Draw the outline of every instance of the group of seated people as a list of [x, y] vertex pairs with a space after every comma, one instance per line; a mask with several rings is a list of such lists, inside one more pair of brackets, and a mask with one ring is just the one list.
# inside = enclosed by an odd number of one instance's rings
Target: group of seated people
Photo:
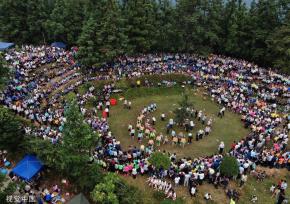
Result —
[[163, 179], [160, 179], [155, 176], [154, 176], [147, 178], [147, 182], [150, 187], [154, 188], [154, 190], [161, 191], [165, 193], [166, 198], [169, 198], [173, 200], [176, 200], [176, 193], [172, 186], [172, 184], [168, 182]]

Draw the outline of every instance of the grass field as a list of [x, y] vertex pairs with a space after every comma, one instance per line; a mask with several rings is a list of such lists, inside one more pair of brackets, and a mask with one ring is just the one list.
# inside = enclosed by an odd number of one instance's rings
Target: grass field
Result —
[[[216, 116], [219, 108], [215, 103], [207, 99], [205, 99], [197, 92], [186, 90], [190, 95], [190, 100], [198, 110], [202, 110], [209, 116], [213, 118], [213, 131], [209, 136], [199, 141], [193, 140], [193, 143], [185, 146], [185, 148], [173, 146], [170, 144], [160, 146], [160, 149], [172, 152], [176, 152], [179, 157], [189, 156], [194, 157], [209, 155], [215, 153], [220, 142], [220, 141], [224, 141], [227, 147], [229, 147], [230, 143], [245, 136], [248, 132], [242, 125], [239, 116], [230, 112], [226, 112], [225, 117], [221, 119]], [[121, 103], [112, 109], [111, 113], [112, 117], [109, 120], [113, 133], [121, 143], [124, 149], [131, 145], [141, 145], [135, 140], [130, 139], [127, 129], [128, 124], [136, 125], [137, 117], [143, 107], [148, 105], [151, 103], [156, 103], [158, 107], [156, 111], [149, 116], [156, 116], [157, 121], [156, 125], [157, 133], [162, 132], [164, 136], [166, 133], [166, 125], [168, 121], [161, 121], [160, 118], [161, 113], [165, 113], [168, 118], [174, 118], [174, 109], [178, 107], [178, 103], [181, 99], [182, 90], [173, 88], [169, 88], [167, 89], [163, 89], [161, 95], [157, 95], [143, 96], [139, 94], [143, 91], [138, 92], [138, 89], [133, 89], [128, 95], [132, 96], [136, 94], [131, 92], [134, 91], [139, 96], [132, 100], [132, 109], [130, 110], [124, 109]], [[195, 138], [195, 132], [203, 125], [199, 122], [195, 120], [196, 126], [193, 132]], [[175, 128], [176, 132], [178, 133], [183, 130], [179, 128]]]
[[[174, 116], [173, 111], [178, 105], [178, 103], [181, 99], [181, 95], [184, 90], [181, 88], [137, 88], [133, 89], [128, 89], [125, 93], [121, 94], [115, 95], [117, 99], [122, 96], [132, 101], [132, 110], [123, 109], [122, 101], [110, 111], [111, 117], [109, 121], [111, 129], [116, 138], [121, 141], [122, 147], [126, 150], [130, 145], [139, 146], [137, 139], [133, 140], [129, 137], [127, 129], [128, 124], [136, 125], [136, 119], [142, 108], [154, 102], [158, 107], [156, 111], [149, 116], [154, 115], [157, 119], [156, 127], [157, 133], [161, 132], [165, 135], [165, 126], [167, 122], [161, 122], [160, 117], [161, 113], [166, 113], [167, 119]], [[191, 101], [197, 109], [202, 110], [209, 116], [213, 118], [213, 129], [211, 135], [199, 141], [193, 141], [193, 144], [187, 144], [185, 148], [173, 146], [170, 144], [160, 146], [160, 149], [168, 151], [172, 153], [176, 152], [178, 157], [195, 157], [209, 155], [216, 153], [219, 142], [224, 141], [227, 149], [234, 140], [238, 140], [247, 134], [248, 130], [244, 128], [240, 120], [240, 116], [231, 112], [227, 111], [224, 118], [221, 119], [216, 116], [219, 109], [218, 105], [214, 102], [202, 95], [202, 91], [198, 90], [186, 89]], [[241, 199], [238, 203], [245, 204], [250, 203], [250, 196], [257, 195], [259, 204], [272, 204], [276, 200], [270, 196], [269, 189], [272, 183], [277, 183], [279, 179], [283, 178], [290, 179], [289, 173], [285, 170], [277, 170], [273, 176], [264, 180], [263, 182], [257, 182], [253, 177], [249, 177], [249, 180], [243, 189], [239, 189], [236, 182], [232, 181], [230, 185], [241, 192]], [[202, 197], [205, 192], [209, 192], [213, 195], [214, 203], [230, 203], [227, 198], [223, 189], [215, 189], [213, 185], [207, 184], [198, 187], [199, 191], [198, 197], [193, 199], [190, 198], [188, 191], [185, 187], [177, 187], [177, 193], [178, 197], [183, 199], [183, 203], [205, 203]], [[145, 182], [146, 178], [140, 176], [133, 180], [131, 176], [123, 179], [130, 184], [139, 188], [142, 192], [145, 203], [160, 203], [161, 201], [157, 199], [153, 190], [149, 188]], [[194, 134], [203, 125], [195, 120], [196, 126], [193, 132]], [[290, 194], [288, 187], [287, 195]], [[182, 130], [176, 130], [177, 133]]]

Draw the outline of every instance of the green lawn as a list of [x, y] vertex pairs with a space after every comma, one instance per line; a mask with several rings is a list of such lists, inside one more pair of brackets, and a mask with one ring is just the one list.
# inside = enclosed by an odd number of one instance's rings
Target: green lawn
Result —
[[[185, 148], [173, 146], [170, 144], [160, 146], [160, 149], [172, 152], [176, 152], [178, 156], [182, 157], [187, 156], [197, 157], [212, 154], [216, 152], [220, 141], [224, 141], [227, 147], [229, 147], [230, 143], [245, 136], [248, 132], [242, 125], [239, 116], [231, 112], [227, 112], [224, 118], [218, 118], [217, 115], [219, 108], [215, 103], [209, 100], [205, 99], [197, 92], [191, 91], [187, 91], [190, 95], [190, 100], [198, 110], [202, 110], [209, 116], [213, 118], [213, 130], [210, 135], [199, 141], [194, 140], [192, 144], [187, 144]], [[150, 91], [149, 96], [143, 96], [138, 93], [139, 97], [132, 100], [132, 109], [130, 110], [124, 109], [121, 103], [114, 107], [112, 109], [111, 113], [112, 117], [109, 121], [113, 133], [121, 143], [124, 149], [131, 145], [139, 145], [136, 140], [131, 140], [127, 130], [128, 124], [136, 125], [137, 117], [143, 107], [148, 105], [151, 103], [156, 103], [158, 107], [156, 111], [149, 116], [156, 116], [157, 121], [156, 125], [157, 133], [162, 132], [164, 136], [166, 133], [166, 125], [168, 121], [161, 121], [160, 118], [161, 113], [166, 113], [167, 118], [174, 117], [174, 109], [178, 107], [179, 100], [180, 102], [182, 90], [173, 88], [169, 88], [165, 89], [162, 89], [162, 94], [158, 95], [152, 95]], [[193, 135], [195, 139], [195, 133], [200, 127], [204, 128], [201, 123], [195, 120], [196, 126], [193, 131]], [[176, 132], [185, 131], [179, 128], [175, 128]], [[138, 89], [134, 90], [138, 92]], [[133, 95], [130, 91], [130, 95]]]
[[[165, 134], [165, 128], [166, 122], [159, 121], [161, 113], [165, 113], [168, 117], [174, 117], [172, 111], [176, 108], [178, 103], [181, 99], [181, 95], [184, 90], [181, 88], [136, 88], [134, 89], [129, 89], [124, 93], [113, 96], [118, 99], [122, 96], [132, 101], [132, 110], [123, 109], [122, 101], [110, 111], [111, 117], [109, 121], [111, 129], [116, 138], [121, 141], [122, 147], [126, 150], [130, 145], [139, 146], [136, 139], [132, 141], [128, 134], [127, 127], [129, 123], [135, 125], [137, 117], [142, 108], [154, 102], [158, 106], [157, 111], [150, 115], [150, 117], [154, 115], [157, 119], [156, 130]], [[178, 157], [190, 156], [195, 157], [209, 155], [216, 153], [218, 145], [221, 140], [225, 142], [227, 149], [234, 140], [238, 140], [247, 134], [248, 130], [244, 128], [240, 120], [240, 116], [231, 112], [227, 111], [223, 119], [217, 118], [217, 113], [219, 109], [218, 105], [214, 102], [202, 95], [202, 91], [186, 89], [189, 95], [191, 100], [196, 108], [203, 111], [214, 119], [213, 128], [211, 135], [198, 142], [194, 141], [192, 145], [186, 145], [185, 148], [168, 145], [161, 145], [159, 149], [171, 152], [176, 152]], [[277, 170], [274, 176], [266, 179], [262, 182], [257, 182], [252, 176], [247, 183], [242, 189], [238, 188], [236, 182], [232, 181], [230, 185], [239, 190], [241, 194], [241, 200], [236, 203], [246, 204], [250, 203], [250, 198], [253, 194], [258, 196], [258, 204], [273, 204], [275, 199], [270, 197], [269, 188], [272, 183], [277, 183], [279, 179], [284, 178], [289, 179], [289, 173], [285, 170]], [[177, 194], [179, 198], [183, 198], [185, 203], [204, 203], [203, 196], [205, 192], [210, 192], [213, 196], [215, 203], [230, 203], [227, 198], [223, 189], [215, 189], [213, 185], [207, 184], [198, 187], [199, 193], [197, 198], [191, 199], [186, 188], [182, 187], [177, 187]], [[144, 202], [149, 204], [154, 203], [158, 204], [161, 201], [154, 197], [154, 191], [145, 184], [146, 177], [139, 176], [135, 180], [131, 177], [123, 177], [124, 181], [139, 188], [142, 192]], [[197, 126], [194, 130], [193, 133], [203, 125], [195, 120]], [[288, 187], [287, 195], [290, 194]], [[182, 130], [177, 129], [177, 133]]]

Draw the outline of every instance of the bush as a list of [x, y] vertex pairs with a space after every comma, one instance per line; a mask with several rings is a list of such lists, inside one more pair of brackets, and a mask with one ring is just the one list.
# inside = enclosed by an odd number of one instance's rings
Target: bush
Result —
[[171, 162], [169, 157], [160, 152], [154, 152], [150, 157], [148, 161], [154, 166], [157, 168], [161, 168], [168, 169], [170, 166]]
[[128, 204], [126, 203], [135, 204], [142, 204], [144, 200], [140, 199], [142, 196], [142, 195], [141, 191], [137, 188], [133, 186], [127, 184], [122, 181], [121, 180], [118, 184], [117, 182], [116, 194], [118, 198], [120, 204]]
[[227, 156], [222, 160], [220, 167], [220, 170], [221, 174], [226, 176], [231, 177], [238, 175], [239, 169], [238, 162], [236, 158], [235, 157], [231, 157]]

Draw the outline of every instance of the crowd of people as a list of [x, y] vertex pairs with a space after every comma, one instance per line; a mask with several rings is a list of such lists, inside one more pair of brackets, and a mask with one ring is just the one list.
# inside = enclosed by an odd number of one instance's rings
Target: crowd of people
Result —
[[[4, 105], [37, 124], [34, 128], [26, 128], [27, 132], [48, 139], [55, 143], [61, 139], [63, 124], [65, 123], [64, 110], [66, 103], [62, 96], [71, 91], [77, 92], [76, 88], [88, 81], [99, 80], [129, 78], [155, 74], [180, 73], [191, 77], [194, 84], [205, 88], [208, 92], [210, 97], [222, 107], [218, 114], [220, 118], [224, 116], [226, 108], [241, 115], [241, 119], [245, 127], [250, 129], [251, 133], [241, 140], [232, 143], [228, 154], [237, 158], [239, 165], [239, 177], [243, 186], [246, 181], [246, 175], [258, 165], [279, 168], [290, 168], [290, 152], [286, 149], [290, 127], [288, 112], [289, 108], [289, 77], [276, 73], [270, 69], [264, 69], [245, 61], [213, 55], [206, 57], [185, 54], [143, 55], [132, 57], [122, 56], [113, 63], [103, 66], [97, 76], [89, 77], [79, 76], [78, 69], [73, 57], [77, 49], [66, 51], [61, 49], [45, 46], [40, 47], [24, 46], [20, 50], [12, 49], [5, 53], [5, 58], [15, 70], [14, 79], [10, 81], [5, 91], [1, 93], [0, 100]], [[230, 179], [220, 174], [219, 166], [222, 161], [224, 145], [220, 144], [218, 154], [196, 158], [176, 158], [176, 154], [170, 154], [171, 164], [169, 169], [157, 169], [148, 162], [151, 153], [158, 149], [158, 145], [149, 144], [138, 147], [131, 146], [126, 151], [122, 148], [120, 142], [110, 130], [108, 121], [110, 106], [110, 95], [115, 88], [114, 84], [108, 84], [101, 90], [97, 90], [100, 97], [98, 109], [105, 109], [108, 117], [101, 118], [96, 115], [97, 110], [87, 111], [84, 106], [87, 100], [95, 95], [97, 91], [92, 88], [83, 95], [78, 94], [77, 100], [83, 113], [86, 117], [86, 121], [101, 135], [102, 144], [97, 146], [94, 153], [95, 160], [109, 170], [126, 174], [132, 174], [134, 178], [138, 174], [148, 174], [157, 178], [171, 178], [175, 184], [188, 186], [190, 192], [195, 192], [194, 188], [206, 181], [216, 186], [227, 188]], [[46, 71], [40, 71], [37, 75], [33, 73], [50, 63], [56, 63], [59, 68], [68, 69], [57, 73], [59, 81], [48, 76]], [[197, 116], [203, 122], [212, 124], [211, 120], [204, 119], [202, 113], [197, 112]], [[45, 85], [53, 80], [56, 87], [47, 89]], [[53, 90], [62, 85], [62, 90], [51, 97]], [[202, 138], [205, 134], [203, 129], [196, 137], [197, 140]], [[137, 133], [131, 127], [130, 132], [131, 137]], [[154, 124], [154, 119], [147, 125], [151, 128]], [[286, 189], [280, 189], [279, 196], [284, 193]], [[72, 84], [67, 82], [77, 78]], [[171, 125], [173, 121], [169, 121], [169, 131]], [[65, 73], [75, 71], [66, 76]], [[140, 141], [144, 137], [140, 135]]]
[[[157, 109], [157, 103], [153, 103], [144, 107], [141, 111], [137, 118], [136, 128], [131, 124], [128, 125], [128, 131], [131, 138], [134, 139], [136, 135], [139, 143], [141, 143], [144, 138], [148, 139], [148, 144], [153, 146], [154, 144], [158, 147], [162, 144], [171, 144], [177, 146], [185, 147], [186, 144], [191, 144], [193, 139], [193, 130], [195, 126], [194, 118], [202, 124], [206, 128], [200, 129], [196, 132], [196, 141], [197, 141], [210, 134], [212, 130], [212, 118], [207, 119], [207, 116], [201, 110], [199, 111], [188, 107], [186, 111], [190, 112], [190, 116], [185, 120], [183, 124], [176, 124], [173, 118], [169, 119], [166, 126], [166, 134], [161, 133], [157, 134], [155, 126], [158, 119], [154, 116], [151, 117], [151, 113], [154, 113]], [[162, 113], [160, 116], [160, 121], [166, 122], [166, 114]], [[181, 131], [177, 134], [174, 127], [184, 129], [185, 133]]]

